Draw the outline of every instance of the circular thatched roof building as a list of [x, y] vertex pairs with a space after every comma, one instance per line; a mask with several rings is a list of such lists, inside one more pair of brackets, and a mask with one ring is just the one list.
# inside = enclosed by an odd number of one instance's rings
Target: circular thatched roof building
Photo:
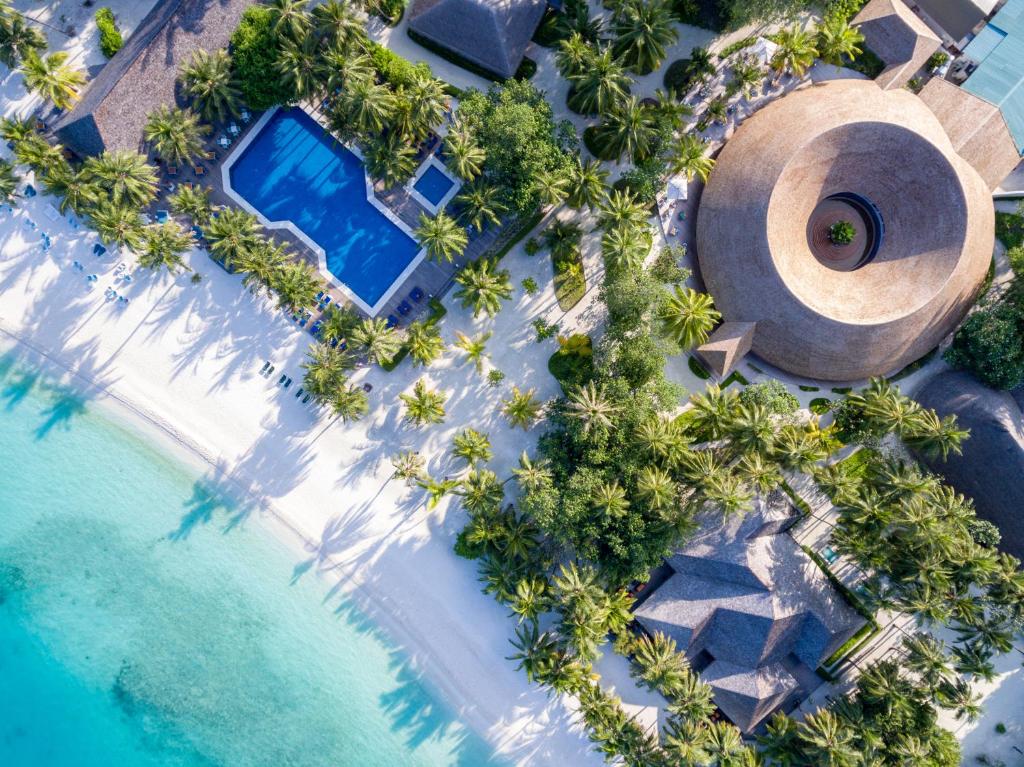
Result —
[[[704, 281], [730, 327], [753, 327], [751, 350], [779, 368], [811, 378], [846, 381], [892, 372], [928, 352], [962, 319], [987, 271], [994, 245], [994, 212], [989, 190], [976, 171], [956, 153], [939, 120], [917, 96], [903, 90], [883, 91], [869, 80], [837, 80], [802, 88], [774, 102], [747, 120], [724, 147], [702, 195], [697, 223], [698, 256]], [[835, 223], [852, 223], [853, 239], [836, 236]]]

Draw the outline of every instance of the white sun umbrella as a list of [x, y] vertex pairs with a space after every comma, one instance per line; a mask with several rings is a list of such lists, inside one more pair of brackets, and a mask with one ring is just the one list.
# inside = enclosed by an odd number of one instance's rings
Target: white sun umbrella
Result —
[[770, 65], [772, 59], [778, 48], [777, 44], [763, 37], [759, 37], [756, 43], [751, 47], [750, 52], [760, 63], [766, 66]]

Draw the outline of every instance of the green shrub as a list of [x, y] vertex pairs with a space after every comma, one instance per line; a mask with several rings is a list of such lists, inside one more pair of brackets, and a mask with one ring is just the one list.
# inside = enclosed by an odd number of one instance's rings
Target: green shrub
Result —
[[783, 383], [775, 378], [748, 386], [740, 392], [739, 399], [742, 404], [749, 406], [758, 405], [769, 413], [781, 415], [793, 413], [799, 408], [799, 402], [795, 396], [791, 394]]
[[995, 731], [999, 734], [1006, 734], [1007, 729], [1004, 723], [1000, 722], [995, 725]]
[[646, 205], [654, 205], [657, 194], [663, 189], [666, 170], [665, 162], [659, 157], [654, 157], [640, 163], [622, 175], [616, 183], [617, 188], [620, 184], [635, 195], [638, 201]]
[[885, 68], [885, 64], [883, 60], [869, 48], [865, 45], [862, 45], [862, 51], [855, 59], [851, 60], [844, 58], [844, 66], [861, 73], [872, 79], [877, 78]]
[[853, 241], [856, 235], [856, 230], [852, 223], [841, 219], [830, 226], [828, 235], [831, 242], [837, 245], [848, 245]]
[[278, 40], [274, 32], [271, 11], [263, 5], [255, 5], [245, 9], [238, 27], [231, 36], [232, 65], [245, 103], [252, 109], [263, 110], [288, 101], [292, 95], [289, 89], [283, 85], [275, 66], [278, 54]]
[[405, 6], [405, 0], [366, 0], [365, 5], [367, 12], [380, 18], [390, 26], [396, 26], [401, 20], [404, 14]]
[[520, 80], [529, 80], [536, 74], [537, 68], [537, 63], [532, 59], [528, 57], [524, 57], [517, 70], [514, 76], [515, 79]]
[[566, 28], [559, 24], [560, 12], [549, 6], [548, 6], [539, 26], [533, 36], [533, 41], [541, 46], [551, 48], [557, 47], [558, 43], [568, 36], [565, 34]]
[[693, 356], [688, 356], [688, 365], [691, 372], [698, 377], [704, 380], [710, 379], [711, 375], [709, 371]]
[[671, 63], [664, 73], [663, 80], [664, 87], [669, 93], [677, 96], [687, 92], [698, 80], [715, 73], [715, 68], [710, 59], [710, 55], [705, 49], [693, 48], [690, 58], [679, 59]]
[[556, 335], [560, 329], [558, 323], [548, 323], [542, 318], [537, 318], [531, 323], [536, 332], [536, 340], [538, 343], [543, 341]]
[[1003, 390], [1012, 389], [1024, 382], [1024, 323], [1019, 287], [1011, 290], [1009, 295], [972, 313], [956, 332], [952, 345], [945, 353], [945, 359], [955, 367], [969, 371], [981, 382], [993, 388]]
[[812, 412], [819, 415], [823, 415], [831, 410], [831, 402], [829, 399], [822, 397], [818, 397], [811, 400], [809, 407]]
[[97, 10], [95, 17], [100, 36], [99, 42], [101, 51], [106, 58], [112, 58], [123, 46], [123, 38], [117, 26], [114, 15], [110, 8], [104, 7]]
[[374, 67], [383, 80], [395, 87], [403, 86], [409, 88], [417, 79], [433, 76], [429, 65], [424, 62], [413, 63], [387, 48], [375, 42], [370, 41], [370, 55]]
[[1018, 245], [1009, 249], [1006, 254], [1011, 268], [1016, 275], [1024, 275], [1024, 246]]
[[487, 545], [486, 541], [482, 541], [472, 542], [469, 540], [470, 526], [466, 525], [458, 534], [454, 548], [455, 553], [460, 557], [472, 560], [480, 558], [487, 551]]
[[528, 277], [521, 280], [521, 285], [524, 291], [529, 295], [535, 294], [539, 289], [537, 282], [532, 277]]
[[533, 256], [540, 252], [542, 247], [540, 242], [535, 238], [531, 236], [524, 245], [524, 250], [527, 256]]
[[866, 0], [829, 0], [825, 7], [824, 15], [827, 20], [838, 19], [844, 21], [848, 21], [854, 17], [864, 5]]
[[1024, 216], [1017, 213], [1007, 213], [996, 211], [996, 226], [995, 230], [996, 236], [1007, 249], [1013, 248], [1024, 244]]
[[928, 60], [926, 66], [929, 71], [934, 71], [940, 68], [949, 60], [949, 56], [943, 51], [938, 51], [931, 55]]
[[487, 377], [488, 384], [493, 387], [499, 386], [504, 380], [506, 376], [502, 371], [496, 368], [493, 368], [488, 372]]
[[672, 11], [680, 23], [697, 26], [717, 32], [721, 32], [727, 27], [728, 15], [723, 3], [718, 0], [672, 0]]
[[755, 35], [737, 41], [723, 48], [717, 55], [720, 61], [727, 58], [731, 55], [737, 52], [753, 46], [756, 44], [759, 38]]
[[559, 338], [560, 349], [548, 359], [548, 367], [549, 371], [562, 387], [563, 391], [567, 393], [575, 387], [584, 385], [592, 379], [594, 373], [592, 345], [591, 339], [586, 334], [575, 334], [566, 339]]

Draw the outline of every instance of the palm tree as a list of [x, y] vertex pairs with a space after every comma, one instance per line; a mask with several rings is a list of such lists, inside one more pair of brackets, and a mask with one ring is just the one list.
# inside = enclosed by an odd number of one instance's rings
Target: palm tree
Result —
[[406, 419], [418, 426], [443, 423], [445, 415], [444, 403], [448, 397], [443, 392], [429, 389], [423, 378], [416, 380], [412, 393], [402, 393], [398, 395], [406, 407]]
[[693, 722], [705, 722], [711, 717], [715, 709], [713, 701], [711, 688], [701, 680], [697, 674], [688, 668], [674, 686], [669, 704], [669, 710], [675, 716]]
[[290, 312], [294, 312], [314, 304], [317, 291], [322, 289], [322, 283], [318, 273], [306, 261], [290, 261], [273, 273], [270, 286], [276, 294], [278, 307]]
[[145, 227], [145, 223], [137, 208], [107, 200], [103, 200], [89, 210], [89, 214], [94, 229], [104, 242], [112, 243], [138, 251], [142, 245]]
[[455, 258], [461, 255], [468, 241], [466, 233], [447, 213], [441, 212], [432, 218], [423, 213], [420, 214], [419, 225], [414, 234], [421, 245], [425, 247], [428, 257], [440, 262], [445, 261], [452, 262]]
[[69, 209], [77, 214], [82, 215], [93, 205], [97, 203], [101, 196], [101, 190], [90, 180], [84, 171], [76, 171], [66, 162], [54, 166], [42, 176], [42, 181], [45, 191], [59, 199], [58, 206], [61, 213], [66, 213]]
[[369, 404], [367, 395], [363, 388], [351, 384], [340, 386], [334, 393], [330, 400], [331, 407], [336, 416], [344, 422], [352, 422], [360, 420], [369, 410]]
[[689, 665], [684, 656], [678, 652], [675, 641], [663, 633], [659, 631], [652, 636], [643, 635], [638, 638], [633, 653], [635, 664], [631, 671], [648, 689], [671, 695], [671, 691], [682, 682]]
[[159, 156], [172, 163], [190, 164], [195, 157], [204, 153], [203, 137], [211, 131], [209, 126], [199, 124], [198, 116], [190, 110], [184, 110], [163, 105], [149, 115], [144, 131], [144, 136]]
[[324, 343], [334, 345], [345, 340], [353, 329], [361, 322], [360, 316], [348, 306], [340, 307], [335, 304], [329, 306], [323, 315], [320, 333], [320, 337]]
[[17, 144], [29, 138], [37, 136], [35, 129], [35, 122], [31, 119], [20, 119], [8, 117], [0, 117], [0, 138]]
[[728, 116], [728, 107], [727, 103], [723, 97], [719, 96], [708, 102], [703, 116], [698, 126], [698, 130], [704, 129], [700, 126], [706, 126], [713, 123], [725, 124]]
[[615, 36], [613, 47], [616, 56], [620, 57], [625, 64], [640, 74], [646, 74], [658, 68], [665, 57], [667, 48], [678, 40], [673, 11], [663, 0], [628, 0], [616, 11], [613, 29]]
[[448, 166], [457, 176], [466, 181], [471, 181], [481, 173], [486, 156], [484, 151], [466, 129], [458, 125], [450, 130], [445, 138], [444, 150]]
[[594, 55], [594, 51], [589, 42], [578, 32], [574, 32], [559, 42], [556, 54], [556, 64], [562, 77], [568, 79], [581, 74], [586, 70], [588, 63]]
[[198, 226], [206, 226], [211, 219], [212, 209], [209, 198], [210, 192], [209, 188], [197, 185], [181, 184], [175, 192], [170, 196], [169, 201], [172, 210], [177, 214], [187, 216]]
[[345, 127], [355, 130], [359, 135], [366, 136], [381, 132], [390, 120], [395, 106], [395, 97], [389, 89], [371, 79], [354, 81], [340, 97], [339, 104]]
[[753, 92], [753, 88], [764, 80], [764, 72], [753, 57], [745, 57], [740, 59], [732, 65], [732, 79], [727, 87], [726, 96], [730, 93], [738, 93], [745, 98], [749, 98]]
[[456, 345], [466, 353], [466, 359], [473, 363], [478, 373], [482, 372], [484, 360], [488, 356], [486, 352], [486, 343], [491, 337], [493, 333], [488, 331], [476, 337], [471, 337], [464, 334], [459, 331], [456, 331], [457, 340]]
[[586, 385], [575, 388], [568, 396], [566, 407], [566, 413], [581, 423], [584, 434], [589, 434], [593, 429], [610, 430], [614, 427], [613, 417], [621, 408], [606, 397], [603, 385], [600, 389], [593, 381], [589, 381]]
[[318, 37], [310, 32], [300, 38], [284, 40], [279, 49], [275, 63], [277, 71], [280, 75], [282, 84], [289, 88], [298, 99], [307, 99], [322, 91], [327, 78], [323, 68], [319, 48], [320, 42]]
[[63, 51], [54, 52], [42, 58], [33, 48], [25, 52], [20, 70], [24, 77], [26, 90], [38, 93], [43, 99], [51, 102], [60, 110], [68, 110], [78, 100], [78, 90], [86, 81], [84, 73], [67, 65], [69, 54]]
[[695, 432], [702, 435], [706, 434], [709, 438], [714, 439], [720, 438], [726, 427], [732, 420], [739, 396], [731, 389], [722, 390], [718, 385], [708, 385], [704, 391], [691, 395], [690, 402], [692, 406], [693, 417], [691, 421], [691, 425]]
[[542, 236], [544, 244], [549, 249], [554, 260], [560, 260], [574, 258], [582, 235], [582, 229], [577, 223], [564, 221], [556, 219], [544, 232]]
[[589, 57], [583, 70], [568, 78], [573, 86], [568, 99], [570, 108], [582, 114], [606, 114], [612, 107], [629, 94], [630, 88], [630, 79], [623, 65], [614, 55], [610, 47], [606, 47]]
[[311, 20], [305, 9], [309, 0], [272, 0], [267, 4], [272, 22], [274, 31], [279, 39], [287, 35], [294, 39], [300, 39], [309, 29]]
[[503, 499], [503, 491], [502, 486], [494, 472], [486, 469], [473, 468], [463, 479], [459, 488], [456, 492], [462, 497], [462, 504], [468, 512], [474, 515], [498, 511]]
[[542, 206], [551, 207], [559, 205], [566, 197], [570, 180], [562, 173], [546, 170], [536, 175], [533, 182], [533, 190]]
[[531, 575], [523, 578], [517, 583], [513, 599], [510, 605], [513, 615], [517, 616], [520, 625], [525, 621], [536, 622], [540, 615], [547, 611], [550, 607], [549, 588], [548, 582], [541, 575]]
[[398, 352], [401, 343], [396, 331], [390, 327], [385, 319], [377, 317], [365, 319], [351, 330], [349, 337], [354, 344], [364, 350], [368, 358], [380, 365], [390, 362]]
[[[16, 195], [17, 186], [20, 180], [14, 169], [13, 164], [8, 161], [0, 160], [0, 202], [9, 203], [13, 200]], [[63, 213], [65, 207], [63, 199], [61, 202], [62, 208], [61, 212]]]
[[706, 341], [710, 332], [722, 316], [715, 309], [711, 295], [699, 293], [693, 289], [677, 285], [671, 294], [667, 294], [659, 312], [659, 317], [662, 323], [664, 332], [685, 351]]
[[27, 165], [37, 172], [43, 173], [44, 175], [61, 166], [67, 165], [67, 162], [59, 148], [50, 144], [38, 134], [34, 133], [15, 143], [14, 154], [19, 163]]
[[627, 96], [612, 107], [596, 130], [595, 138], [604, 153], [602, 157], [613, 158], [618, 161], [626, 154], [633, 163], [642, 161], [649, 155], [652, 144], [658, 133], [657, 123], [651, 110], [636, 96]]
[[557, 640], [550, 632], [540, 633], [536, 621], [529, 621], [525, 625], [521, 625], [516, 628], [516, 638], [509, 641], [517, 652], [506, 659], [518, 662], [516, 670], [523, 670], [530, 682], [538, 682], [551, 667], [556, 658], [560, 653]]
[[715, 163], [714, 159], [707, 155], [706, 151], [707, 147], [706, 142], [697, 134], [683, 134], [674, 143], [669, 160], [669, 168], [673, 174], [683, 173], [689, 182], [695, 176], [706, 182]]
[[107, 151], [98, 156], [89, 157], [82, 167], [90, 180], [94, 181], [109, 194], [112, 202], [142, 208], [156, 197], [158, 186], [156, 172], [143, 155], [130, 151]]
[[532, 388], [524, 391], [514, 386], [511, 395], [503, 401], [501, 411], [512, 427], [517, 427], [528, 430], [539, 417], [542, 411], [542, 404], [535, 397], [536, 390]]
[[667, 509], [675, 498], [676, 494], [675, 483], [667, 472], [658, 467], [647, 466], [640, 470], [637, 479], [637, 491], [640, 497], [647, 501], [650, 507], [657, 510]]
[[412, 486], [425, 476], [425, 461], [419, 453], [414, 451], [403, 451], [391, 457], [391, 462], [394, 469], [392, 477], [402, 479], [407, 485]]
[[617, 228], [603, 233], [601, 242], [603, 255], [608, 266], [613, 269], [633, 272], [641, 268], [650, 250], [651, 243], [647, 237], [638, 234], [631, 229]]
[[802, 750], [810, 763], [827, 767], [852, 767], [861, 763], [860, 756], [854, 742], [856, 734], [851, 728], [846, 727], [833, 711], [826, 707], [806, 716], [798, 726], [799, 737], [802, 743]]
[[339, 50], [347, 51], [352, 49], [356, 43], [362, 43], [365, 38], [365, 31], [362, 21], [355, 12], [351, 4], [342, 0], [328, 0], [314, 7], [311, 14], [316, 35], [326, 46]]
[[346, 49], [332, 49], [323, 54], [326, 70], [326, 90], [330, 93], [346, 92], [356, 83], [365, 81], [376, 76], [376, 71], [369, 56], [364, 53], [354, 54]]
[[918, 633], [904, 638], [903, 645], [907, 652], [905, 663], [908, 668], [919, 676], [921, 680], [930, 690], [935, 691], [943, 680], [951, 679], [954, 674], [951, 660], [944, 642], [928, 634]]
[[265, 287], [269, 289], [277, 283], [278, 275], [292, 257], [288, 254], [286, 246], [269, 240], [259, 238], [241, 252], [238, 256], [233, 259], [233, 266], [237, 269], [244, 272], [243, 284], [254, 294], [258, 294]]
[[435, 78], [417, 72], [408, 88], [408, 96], [413, 107], [411, 118], [413, 136], [419, 138], [426, 136], [432, 128], [442, 122], [445, 114], [448, 97], [445, 91], [443, 82]]
[[520, 455], [518, 468], [513, 469], [513, 475], [521, 489], [526, 493], [530, 493], [550, 485], [552, 477], [547, 461], [543, 459], [538, 461], [531, 459], [524, 450]]
[[732, 443], [741, 451], [748, 454], [768, 455], [774, 442], [776, 427], [772, 416], [762, 405], [754, 404], [741, 404], [733, 419], [728, 425]]
[[165, 268], [172, 274], [176, 273], [179, 267], [184, 266], [182, 256], [192, 248], [194, 243], [191, 233], [184, 230], [175, 222], [169, 221], [162, 224], [154, 224], [146, 227], [143, 248], [138, 254], [138, 261], [141, 266], [154, 270]]
[[27, 23], [20, 13], [7, 12], [0, 16], [0, 61], [12, 70], [30, 53], [38, 54], [46, 49], [46, 39], [39, 30]]
[[470, 466], [481, 461], [485, 462], [491, 460], [493, 453], [488, 435], [473, 428], [465, 428], [453, 438], [453, 447], [452, 451], [455, 456], [464, 459]]
[[592, 210], [600, 206], [606, 196], [606, 183], [609, 172], [602, 167], [600, 161], [593, 159], [582, 160], [576, 155], [570, 175], [568, 190], [566, 201], [569, 206], [578, 210], [585, 206]]
[[797, 77], [801, 77], [812, 64], [818, 54], [813, 35], [795, 25], [779, 31], [774, 39], [778, 47], [770, 62], [772, 69], [779, 73], [787, 71]]
[[630, 506], [625, 490], [619, 484], [617, 479], [610, 483], [602, 482], [595, 487], [591, 497], [592, 506], [601, 513], [604, 518], [611, 519], [617, 519], [625, 516]]
[[447, 494], [459, 486], [459, 481], [445, 479], [441, 481], [435, 480], [428, 476], [418, 479], [416, 484], [427, 492], [428, 497], [427, 506], [428, 509], [434, 509]]
[[455, 297], [459, 298], [464, 308], [472, 307], [474, 319], [482, 312], [491, 318], [501, 310], [501, 300], [511, 300], [512, 288], [508, 270], [495, 271], [495, 260], [482, 258], [466, 265], [455, 278], [460, 287], [455, 291]]
[[931, 457], [941, 457], [945, 461], [950, 453], [961, 454], [963, 440], [969, 436], [970, 430], [958, 428], [955, 414], [940, 419], [934, 410], [922, 409], [919, 415], [908, 428], [901, 433], [904, 442], [909, 446], [917, 449]]
[[500, 215], [507, 211], [507, 207], [500, 201], [500, 191], [497, 186], [482, 180], [477, 180], [463, 186], [458, 196], [454, 199], [454, 203], [459, 207], [461, 220], [475, 227], [479, 233], [487, 224], [500, 225]]
[[704, 747], [707, 740], [707, 726], [701, 721], [671, 717], [668, 721], [663, 742], [663, 748], [669, 756], [679, 761], [680, 764], [706, 765], [710, 757]]
[[650, 211], [637, 201], [636, 197], [630, 192], [626, 190], [613, 190], [606, 198], [600, 209], [599, 224], [603, 230], [607, 231], [614, 228], [631, 228], [645, 225]]
[[419, 321], [415, 321], [408, 326], [405, 340], [405, 344], [415, 364], [425, 366], [430, 364], [442, 354], [445, 347], [439, 330], [434, 324], [430, 324]]
[[180, 74], [183, 91], [198, 109], [203, 118], [209, 122], [222, 122], [230, 116], [237, 116], [239, 112], [240, 91], [233, 76], [230, 57], [225, 49], [220, 49], [211, 53], [199, 48], [192, 55], [190, 62], [183, 67]]
[[417, 168], [417, 158], [415, 150], [396, 132], [390, 132], [385, 134], [375, 135], [364, 146], [364, 159], [367, 170], [372, 178], [381, 181], [389, 189], [409, 179]]
[[838, 67], [842, 66], [844, 59], [850, 61], [861, 53], [860, 45], [864, 40], [863, 34], [855, 27], [851, 27], [841, 15], [826, 14], [824, 21], [817, 29], [817, 35], [816, 48], [822, 60]]
[[780, 485], [783, 478], [777, 465], [768, 458], [760, 453], [754, 452], [742, 456], [736, 466], [736, 473], [743, 480], [748, 483], [758, 492], [766, 495]]
[[306, 362], [301, 365], [305, 370], [302, 386], [321, 404], [329, 402], [337, 390], [345, 383], [345, 373], [352, 365], [351, 359], [342, 351], [327, 344], [315, 344], [308, 350]]
[[210, 244], [211, 252], [222, 259], [229, 268], [242, 259], [244, 253], [256, 243], [259, 238], [255, 216], [239, 208], [230, 207], [220, 211], [219, 215], [210, 221], [206, 231], [206, 238]]

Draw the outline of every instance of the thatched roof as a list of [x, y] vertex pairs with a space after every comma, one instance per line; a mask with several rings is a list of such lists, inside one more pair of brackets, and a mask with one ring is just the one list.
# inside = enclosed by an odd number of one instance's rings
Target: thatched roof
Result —
[[915, 4], [957, 43], [972, 33], [984, 20], [988, 13], [987, 8], [991, 8], [994, 3], [980, 3], [973, 0], [914, 0]]
[[521, 63], [526, 49], [545, 12], [546, 4], [545, 0], [414, 0], [409, 13], [409, 29], [418, 34], [503, 78], [512, 78]]
[[1000, 548], [1024, 560], [1024, 420], [1019, 403], [1010, 394], [989, 389], [967, 374], [960, 372], [944, 372], [929, 381], [917, 392], [916, 399], [924, 406], [936, 410], [940, 416], [955, 415], [961, 427], [970, 429], [970, 437], [963, 443], [961, 456], [950, 455], [948, 459], [921, 457], [930, 469], [941, 475], [958, 491], [974, 500], [978, 516], [995, 524], [1003, 534]]
[[[749, 117], [722, 150], [702, 195], [697, 222], [697, 252], [703, 279], [726, 322], [756, 322], [752, 351], [782, 369], [815, 379], [850, 381], [891, 372], [926, 354], [961, 321], [984, 277], [994, 246], [994, 212], [988, 189], [976, 171], [957, 154], [937, 118], [919, 98], [905, 90], [884, 91], [869, 80], [835, 80], [798, 89]], [[878, 244], [876, 256], [853, 269], [830, 264], [818, 251], [809, 223], [822, 201], [838, 194], [854, 194], [874, 205], [884, 227], [872, 241]]]
[[185, 104], [178, 95], [176, 81], [180, 67], [199, 49], [211, 51], [226, 47], [243, 11], [252, 3], [245, 0], [159, 0], [121, 49], [89, 84], [81, 100], [54, 127], [58, 140], [81, 155], [97, 154], [105, 150], [139, 150], [143, 145], [142, 133], [149, 114], [160, 105]]
[[1018, 148], [1002, 113], [998, 107], [960, 87], [940, 78], [932, 78], [921, 91], [920, 97], [931, 109], [943, 125], [957, 152], [973, 165], [991, 189], [995, 189], [1021, 161]]
[[859, 28], [865, 39], [865, 45], [885, 62], [887, 68], [874, 80], [883, 88], [898, 88], [906, 84], [941, 45], [939, 37], [900, 0], [871, 0], [853, 19], [851, 23]]
[[721, 377], [727, 377], [750, 350], [755, 329], [755, 323], [743, 322], [724, 322], [714, 332], [705, 343], [698, 347], [697, 352], [716, 374]]
[[713, 690], [716, 704], [741, 730], [751, 731], [774, 710], [812, 692], [803, 681], [814, 677], [813, 670], [863, 623], [863, 619], [833, 590], [823, 574], [785, 531], [794, 521], [791, 508], [782, 498], [774, 497], [770, 503], [760, 502], [751, 513], [723, 518], [717, 513], [702, 517], [702, 529], [689, 544], [667, 559], [675, 573], [634, 613], [646, 631], [667, 633], [684, 650]]

